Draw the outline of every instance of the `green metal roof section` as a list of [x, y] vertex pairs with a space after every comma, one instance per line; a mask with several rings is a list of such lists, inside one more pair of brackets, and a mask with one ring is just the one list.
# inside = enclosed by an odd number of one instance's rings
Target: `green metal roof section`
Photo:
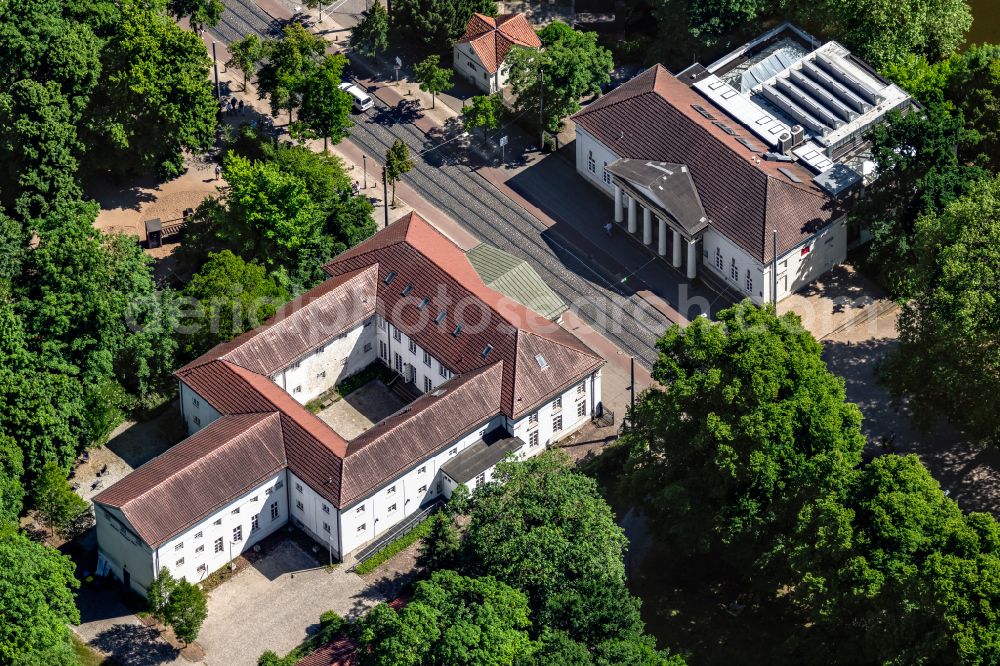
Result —
[[555, 321], [569, 307], [549, 287], [528, 263], [491, 245], [483, 243], [468, 251], [466, 255], [475, 270], [488, 286], [551, 320]]

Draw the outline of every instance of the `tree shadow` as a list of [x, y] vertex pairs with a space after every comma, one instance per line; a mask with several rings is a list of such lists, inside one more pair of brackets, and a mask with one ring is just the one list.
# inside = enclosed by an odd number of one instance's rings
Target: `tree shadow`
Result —
[[131, 624], [116, 624], [97, 635], [91, 643], [94, 647], [111, 656], [120, 663], [132, 666], [154, 666], [175, 661], [179, 651], [161, 640], [159, 632], [153, 628]]

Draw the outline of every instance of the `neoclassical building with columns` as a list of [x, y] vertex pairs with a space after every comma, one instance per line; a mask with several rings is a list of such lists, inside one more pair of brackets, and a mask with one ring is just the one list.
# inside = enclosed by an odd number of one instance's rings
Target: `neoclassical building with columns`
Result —
[[[330, 559], [341, 559], [406, 527], [464, 482], [473, 488], [491, 481], [495, 465], [505, 457], [528, 458], [579, 429], [601, 410], [601, 371], [605, 360], [557, 323], [563, 309], [554, 296], [536, 288], [506, 290], [542, 299], [547, 316], [499, 290], [502, 275], [516, 270], [521, 287], [529, 282], [515, 260], [492, 250], [466, 254], [420, 217], [412, 213], [326, 264], [327, 281], [296, 298], [265, 324], [215, 348], [178, 370], [180, 408], [190, 436], [94, 497], [100, 575], [111, 575], [143, 595], [162, 568], [197, 583], [289, 522], [311, 536]], [[350, 393], [341, 382], [353, 378]]]
[[822, 43], [795, 26], [785, 22], [710, 65], [695, 64], [676, 75], [657, 64], [575, 114], [576, 160], [578, 173], [613, 199], [607, 219], [692, 280], [705, 271], [758, 303], [781, 300], [845, 260], [848, 248], [868, 239], [865, 228], [845, 215], [875, 174], [865, 133], [891, 110], [909, 111], [914, 105], [909, 95], [882, 77], [837, 42]]

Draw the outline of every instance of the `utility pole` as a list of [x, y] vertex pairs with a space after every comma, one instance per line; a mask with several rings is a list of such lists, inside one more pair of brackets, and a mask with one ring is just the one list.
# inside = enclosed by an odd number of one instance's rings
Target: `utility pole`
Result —
[[214, 71], [216, 94], [217, 99], [221, 101], [221, 90], [219, 80], [218, 64], [217, 57], [216, 46], [216, 42], [217, 41], [213, 40], [212, 45], [213, 60], [214, 66]]
[[365, 154], [363, 154], [363, 159], [364, 181], [364, 189], [367, 190], [367, 168], [366, 161], [367, 159]]
[[540, 109], [539, 113], [540, 133], [540, 144], [539, 149], [541, 153], [544, 148], [544, 136], [545, 132], [544, 127], [544, 116], [543, 112], [544, 104], [544, 67], [540, 64], [540, 87], [539, 91], [540, 97]]
[[384, 209], [384, 228], [387, 228], [389, 224], [388, 199], [388, 194], [387, 171], [386, 167], [383, 167], [383, 179], [384, 195], [383, 199]]
[[630, 359], [630, 416], [633, 411], [634, 413], [635, 401], [635, 358], [633, 355]]

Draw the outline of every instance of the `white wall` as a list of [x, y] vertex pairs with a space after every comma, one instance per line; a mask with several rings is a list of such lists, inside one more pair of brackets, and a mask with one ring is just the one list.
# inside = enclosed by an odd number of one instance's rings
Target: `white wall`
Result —
[[[777, 293], [779, 301], [800, 289], [846, 259], [847, 253], [847, 222], [845, 217], [841, 217], [806, 240], [779, 257], [777, 274], [778, 278], [778, 289]], [[771, 272], [772, 266], [769, 264], [763, 267], [765, 301], [769, 301], [771, 296]], [[810, 248], [806, 254], [802, 253], [804, 248]]]
[[[442, 482], [443, 476], [439, 471], [442, 465], [488, 432], [505, 424], [505, 417], [498, 415], [486, 423], [472, 430], [426, 459], [415, 465], [392, 481], [384, 485], [364, 499], [345, 508], [341, 515], [341, 526], [343, 537], [343, 549], [348, 553], [367, 543], [419, 509], [421, 505], [441, 494], [451, 495]], [[389, 510], [395, 504], [395, 510]]]
[[[765, 295], [765, 278], [763, 265], [715, 229], [710, 227], [703, 233], [702, 258], [703, 267], [699, 270], [709, 270], [737, 291], [752, 299], [757, 304], [763, 303]], [[746, 277], [748, 270], [752, 279], [752, 290], [747, 289]], [[719, 269], [716, 262], [717, 249], [722, 257], [722, 270]], [[737, 269], [737, 278], [732, 278], [731, 267], [734, 259]]]
[[[338, 528], [338, 513], [335, 506], [316, 492], [304, 481], [288, 470], [288, 492], [290, 516], [295, 524], [306, 531], [329, 551], [332, 551], [334, 558], [340, 558]], [[324, 525], [329, 526], [329, 531], [325, 530]]]
[[181, 380], [180, 385], [180, 398], [181, 408], [189, 436], [206, 426], [221, 416], [212, 406]]
[[[520, 438], [526, 443], [525, 451], [527, 456], [535, 456], [551, 444], [567, 436], [584, 425], [594, 414], [595, 406], [601, 399], [601, 380], [599, 370], [560, 394], [562, 407], [558, 409], [554, 406], [555, 399], [546, 402], [530, 414], [526, 414], [513, 424], [513, 435]], [[553, 427], [555, 415], [562, 415], [562, 429], [556, 432]], [[578, 416], [578, 404], [584, 403], [584, 416]], [[532, 446], [532, 432], [538, 432], [537, 445]], [[533, 414], [538, 416], [536, 422], [531, 418]], [[582, 384], [583, 392], [579, 394], [578, 389]]]
[[453, 67], [458, 74], [484, 92], [490, 94], [496, 91], [496, 78], [488, 73], [469, 42], [454, 45], [453, 56]]
[[[607, 182], [604, 178], [604, 166], [613, 164], [620, 157], [587, 132], [584, 128], [576, 126], [576, 167], [578, 172], [586, 178], [588, 182], [596, 186], [610, 196], [614, 196], [614, 187], [610, 182], [610, 175]], [[590, 172], [588, 156], [592, 153], [594, 161], [594, 171]], [[613, 214], [609, 211], [609, 218]], [[614, 208], [612, 203], [609, 209]]]
[[305, 404], [333, 387], [341, 380], [361, 370], [376, 359], [377, 352], [374, 331], [374, 318], [370, 318], [362, 324], [317, 347], [288, 367], [274, 375], [272, 379], [301, 404]]
[[[409, 380], [409, 372], [406, 366], [413, 366], [415, 375], [415, 384], [418, 389], [425, 392], [426, 386], [425, 380], [430, 379], [430, 391], [434, 389], [452, 377], [451, 372], [446, 370], [445, 376], [441, 374], [442, 365], [437, 358], [430, 356], [430, 364], [424, 363], [424, 349], [414, 342], [416, 352], [410, 349], [410, 338], [403, 332], [399, 330], [399, 341], [393, 334], [397, 329], [380, 317], [375, 327], [377, 340], [374, 345], [376, 354], [381, 358], [382, 344], [385, 344], [386, 356], [383, 360], [390, 369], [396, 370], [395, 357], [397, 353], [400, 357], [402, 372], [405, 379]], [[428, 310], [429, 321], [427, 326], [437, 326], [432, 321], [438, 312]]]
[[[271, 534], [287, 522], [288, 516], [286, 487], [287, 483], [285, 469], [248, 492], [240, 498], [224, 506], [184, 532], [161, 545], [156, 551], [154, 565], [167, 567], [176, 578], [184, 577], [190, 582], [199, 582], [262, 539]], [[241, 527], [242, 541], [233, 542], [233, 531], [237, 526]], [[271, 506], [274, 502], [278, 505], [277, 519], [271, 519]], [[222, 552], [215, 552], [215, 541], [222, 537]], [[252, 530], [252, 520], [255, 515], [258, 522], [258, 530]], [[177, 564], [182, 557], [183, 563]]]
[[99, 551], [110, 566], [112, 574], [120, 581], [124, 581], [124, 569], [129, 571], [131, 578], [131, 588], [145, 597], [148, 587], [154, 578], [154, 553], [141, 539], [117, 508], [96, 504], [95, 509], [96, 524], [95, 528]]

